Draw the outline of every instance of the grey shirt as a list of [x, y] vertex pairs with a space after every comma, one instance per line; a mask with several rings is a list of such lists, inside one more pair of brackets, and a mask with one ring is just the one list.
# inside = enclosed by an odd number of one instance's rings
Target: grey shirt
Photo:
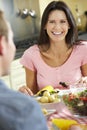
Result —
[[17, 92], [12, 90], [8, 88], [7, 87], [4, 83], [4, 82], [0, 80], [0, 130], [45, 130], [49, 129], [47, 127], [46, 121], [41, 111], [41, 109], [38, 103], [32, 98], [31, 97], [21, 93], [22, 92]]

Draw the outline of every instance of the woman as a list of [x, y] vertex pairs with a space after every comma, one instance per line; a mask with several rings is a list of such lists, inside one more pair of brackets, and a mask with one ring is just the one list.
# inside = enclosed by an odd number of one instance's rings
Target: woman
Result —
[[39, 90], [48, 85], [52, 85], [55, 89], [56, 88], [62, 89], [63, 87], [59, 85], [62, 81], [69, 84], [73, 84], [77, 82], [81, 77], [86, 76], [87, 76], [87, 42], [77, 41], [78, 37], [78, 34], [75, 21], [73, 16], [69, 8], [64, 2], [60, 1], [54, 1], [50, 3], [49, 3], [45, 10], [44, 10], [41, 23], [41, 27], [39, 41], [37, 45], [34, 45], [25, 51], [23, 56], [22, 57], [20, 63], [24, 66], [26, 74], [26, 85], [27, 87], [24, 86], [19, 89], [21, 92], [29, 94], [34, 94], [38, 92]]

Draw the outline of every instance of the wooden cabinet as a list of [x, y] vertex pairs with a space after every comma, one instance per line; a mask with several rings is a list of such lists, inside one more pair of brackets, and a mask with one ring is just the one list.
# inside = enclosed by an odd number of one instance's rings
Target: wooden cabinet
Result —
[[18, 60], [14, 60], [11, 65], [11, 71], [10, 75], [2, 77], [2, 78], [6, 83], [8, 86], [9, 87], [14, 90], [18, 90], [19, 88], [20, 87], [25, 84], [25, 71], [23, 67], [20, 63], [19, 60], [21, 59], [16, 59]]

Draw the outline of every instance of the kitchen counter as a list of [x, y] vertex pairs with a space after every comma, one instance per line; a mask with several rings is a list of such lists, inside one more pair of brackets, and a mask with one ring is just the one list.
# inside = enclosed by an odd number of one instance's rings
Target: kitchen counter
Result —
[[84, 33], [80, 33], [78, 37], [79, 39], [83, 40], [87, 40], [87, 32], [82, 32]]

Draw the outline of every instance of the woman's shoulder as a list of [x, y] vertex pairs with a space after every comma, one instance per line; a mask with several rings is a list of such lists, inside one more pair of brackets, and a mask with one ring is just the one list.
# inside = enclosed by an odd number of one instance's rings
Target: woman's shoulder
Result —
[[26, 50], [25, 51], [24, 53], [36, 53], [34, 52], [39, 51], [38, 45], [36, 44], [35, 44], [31, 46]]
[[74, 53], [72, 54], [79, 55], [87, 55], [87, 41], [80, 41], [80, 43], [76, 45], [74, 45], [74, 49], [73, 50]]
[[81, 42], [80, 40], [81, 45], [87, 46], [87, 41], [86, 40], [82, 40]]
[[87, 41], [79, 41], [79, 44], [75, 45], [75, 48], [79, 49], [83, 49], [82, 50], [84, 49], [87, 50]]
[[[28, 67], [32, 60], [33, 63], [35, 60], [35, 59], [38, 59], [39, 51], [38, 44], [37, 46], [36, 44], [31, 46], [26, 50], [25, 51], [22, 56], [20, 60], [20, 64], [21, 63], [28, 68]], [[36, 60], [36, 61], [37, 61], [38, 60]]]

